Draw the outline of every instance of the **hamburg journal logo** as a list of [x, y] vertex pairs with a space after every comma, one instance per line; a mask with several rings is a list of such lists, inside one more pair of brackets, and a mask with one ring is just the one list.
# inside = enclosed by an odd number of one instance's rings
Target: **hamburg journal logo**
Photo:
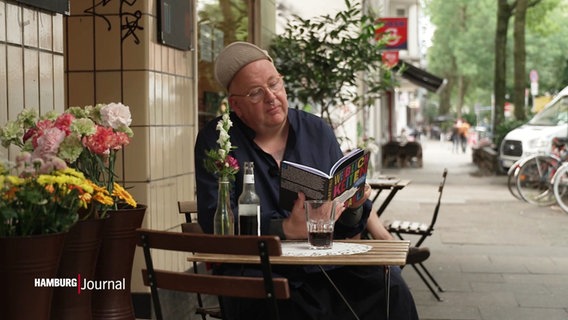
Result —
[[34, 287], [41, 288], [76, 288], [77, 294], [81, 294], [82, 291], [91, 291], [114, 290], [125, 290], [126, 286], [125, 278], [118, 280], [91, 280], [82, 278], [79, 273], [76, 278], [34, 278]]

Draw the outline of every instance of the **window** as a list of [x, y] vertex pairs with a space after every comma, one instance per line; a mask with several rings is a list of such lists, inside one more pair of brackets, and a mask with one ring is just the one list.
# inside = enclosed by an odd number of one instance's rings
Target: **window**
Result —
[[214, 61], [217, 55], [222, 49], [226, 45], [235, 41], [249, 41], [249, 33], [251, 21], [251, 10], [250, 5], [251, 1], [243, 0], [197, 0], [198, 30], [198, 73], [199, 77], [198, 86], [199, 98], [198, 96], [199, 124], [199, 128], [218, 115], [220, 110], [227, 107], [224, 89], [216, 81], [214, 75]]

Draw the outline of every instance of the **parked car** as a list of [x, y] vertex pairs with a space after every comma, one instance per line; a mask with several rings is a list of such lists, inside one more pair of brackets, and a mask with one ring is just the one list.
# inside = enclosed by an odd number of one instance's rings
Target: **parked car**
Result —
[[568, 86], [557, 95], [537, 114], [524, 125], [511, 131], [506, 135], [501, 144], [499, 157], [500, 165], [506, 172], [516, 160], [530, 155], [550, 153], [552, 149], [552, 140], [557, 137], [562, 138], [568, 137]]

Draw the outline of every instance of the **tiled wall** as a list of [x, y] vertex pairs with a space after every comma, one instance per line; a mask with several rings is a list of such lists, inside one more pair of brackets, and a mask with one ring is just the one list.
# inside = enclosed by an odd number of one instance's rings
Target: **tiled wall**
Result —
[[[9, 120], [14, 120], [17, 115], [24, 107], [37, 109], [42, 113], [52, 110], [60, 111], [64, 110], [64, 70], [63, 19], [62, 15], [54, 15], [0, 0], [0, 126], [5, 124]], [[15, 150], [9, 151], [4, 148], [0, 147], [0, 157], [14, 157]]]
[[[134, 137], [120, 157], [118, 173], [138, 201], [148, 205], [144, 226], [155, 229], [178, 229], [184, 217], [178, 214], [177, 200], [194, 200], [195, 187], [194, 182], [193, 148], [197, 130], [195, 51], [183, 51], [160, 45], [157, 40], [156, 1], [134, 0], [93, 1], [89, 0], [70, 0], [71, 15], [51, 14], [13, 3], [0, 0], [0, 126], [15, 118], [24, 107], [38, 108], [42, 114], [50, 110], [63, 111], [66, 106], [80, 106], [120, 101], [131, 107]], [[132, 291], [147, 291], [141, 282], [140, 269], [144, 263], [138, 251], [133, 271]], [[164, 256], [157, 258], [157, 265], [167, 264], [186, 270], [188, 265], [183, 256]], [[0, 157], [11, 156], [8, 151], [0, 146]]]
[[[66, 20], [66, 75], [68, 104], [72, 106], [119, 101], [131, 107], [133, 119], [134, 138], [123, 154], [120, 174], [138, 201], [148, 205], [144, 226], [155, 229], [178, 229], [184, 217], [178, 214], [177, 201], [194, 199], [193, 149], [197, 128], [196, 88], [195, 51], [184, 51], [160, 45], [157, 38], [157, 1], [135, 0], [126, 1], [120, 0], [111, 1], [71, 0], [71, 14]], [[180, 269], [189, 267], [182, 256], [160, 256], [156, 264], [178, 265]], [[143, 263], [141, 255], [137, 255], [133, 272], [133, 291], [144, 290], [140, 282], [139, 269]]]

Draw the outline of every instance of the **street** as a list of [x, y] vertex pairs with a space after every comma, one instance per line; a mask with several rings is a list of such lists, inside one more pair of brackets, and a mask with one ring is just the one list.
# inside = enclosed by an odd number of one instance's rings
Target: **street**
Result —
[[450, 142], [429, 140], [425, 136], [422, 140], [424, 155], [424, 168], [383, 169], [381, 173], [412, 180], [411, 184], [397, 194], [382, 216], [383, 221], [396, 219], [429, 222], [437, 199], [437, 191], [444, 167], [449, 170], [439, 215], [433, 235], [422, 244], [430, 248], [432, 254], [425, 264], [445, 291], [440, 294], [444, 301], [438, 302], [420, 279], [412, 268], [404, 268], [402, 273], [413, 293], [421, 319], [532, 320], [537, 319], [556, 320], [568, 320], [568, 230], [568, 215], [557, 207], [537, 207], [514, 198], [507, 189], [505, 175], [487, 176], [477, 176], [477, 167], [471, 162], [471, 148], [465, 153], [453, 153]]

